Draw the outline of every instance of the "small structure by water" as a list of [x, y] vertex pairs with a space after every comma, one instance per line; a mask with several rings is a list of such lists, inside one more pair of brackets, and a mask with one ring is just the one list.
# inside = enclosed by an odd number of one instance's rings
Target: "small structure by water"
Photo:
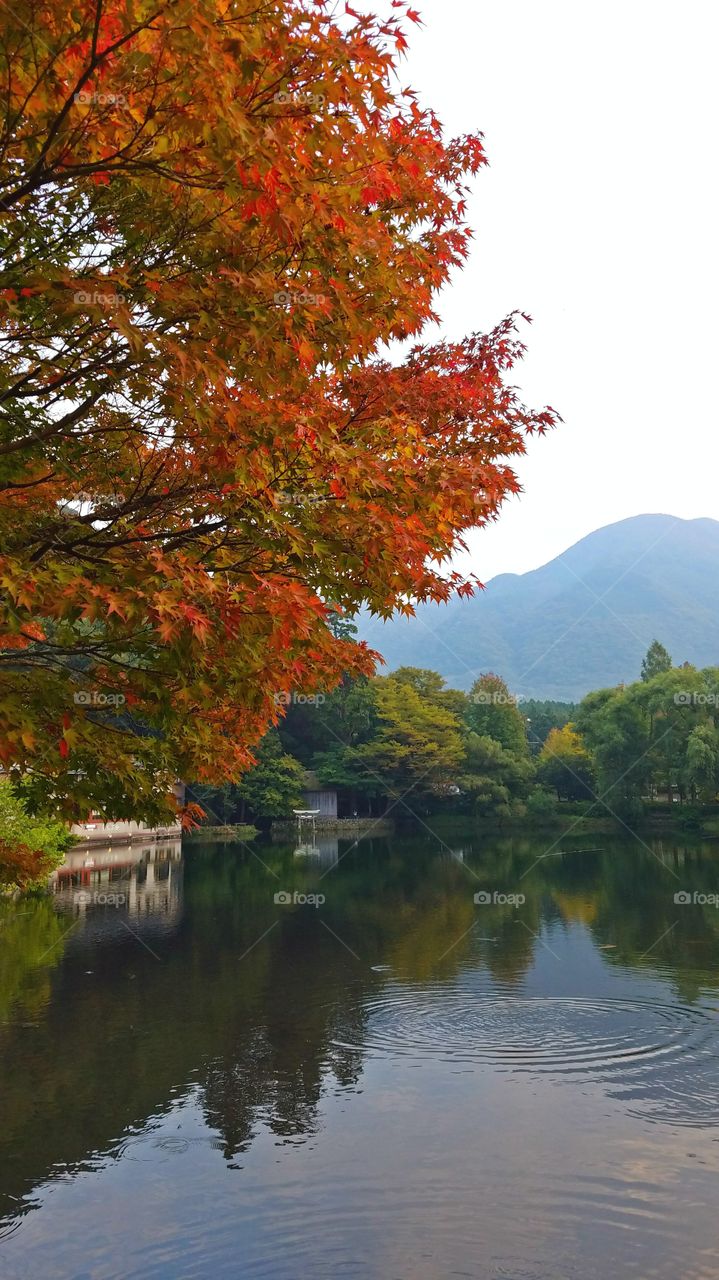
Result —
[[[98, 845], [129, 844], [140, 842], [146, 844], [165, 839], [178, 840], [182, 835], [181, 823], [177, 820], [162, 826], [149, 827], [141, 822], [133, 820], [105, 820], [101, 814], [92, 811], [86, 820], [71, 826], [71, 832], [76, 837], [75, 848], [94, 847]], [[179, 810], [185, 803], [185, 785], [178, 781], [172, 789]]]
[[306, 770], [303, 780], [303, 803], [305, 811], [309, 812], [314, 810], [323, 818], [336, 818], [338, 814], [338, 794], [336, 788], [324, 786], [314, 772]]
[[313, 845], [316, 844], [316, 819], [321, 810], [317, 809], [294, 809], [293, 812], [297, 819], [297, 833], [299, 848], [303, 847], [303, 829], [309, 825], [310, 833]]

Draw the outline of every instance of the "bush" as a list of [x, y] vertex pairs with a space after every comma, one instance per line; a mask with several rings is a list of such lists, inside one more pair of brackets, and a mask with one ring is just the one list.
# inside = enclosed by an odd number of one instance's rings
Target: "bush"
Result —
[[65, 853], [75, 839], [65, 825], [51, 818], [29, 816], [24, 802], [7, 779], [1, 779], [0, 784], [0, 889], [26, 889], [43, 885], [51, 873], [63, 860]]
[[645, 814], [645, 807], [643, 801], [635, 796], [618, 796], [616, 802], [610, 805], [603, 806], [609, 815], [630, 826], [641, 821]]
[[557, 814], [557, 804], [554, 796], [548, 791], [541, 787], [536, 787], [530, 794], [526, 803], [528, 817], [536, 821], [545, 821], [555, 818]]
[[679, 810], [675, 818], [676, 824], [679, 830], [689, 832], [696, 832], [700, 831], [702, 827], [703, 815], [702, 809], [696, 806], [690, 806], [675, 806]]

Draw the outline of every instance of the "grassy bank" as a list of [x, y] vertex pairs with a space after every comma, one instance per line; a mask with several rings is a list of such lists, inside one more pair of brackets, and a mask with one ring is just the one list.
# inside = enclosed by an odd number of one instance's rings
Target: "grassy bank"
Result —
[[247, 824], [227, 824], [213, 826], [203, 825], [187, 834], [184, 838], [189, 841], [210, 841], [214, 842], [223, 841], [231, 842], [236, 841], [246, 841], [254, 839], [258, 834], [258, 830], [255, 826]]
[[444, 829], [455, 832], [460, 828], [468, 832], [497, 834], [526, 831], [544, 831], [558, 834], [570, 830], [579, 834], [614, 835], [626, 835], [632, 832], [646, 836], [696, 836], [707, 839], [719, 839], [719, 809], [715, 806], [664, 805], [648, 803], [640, 815], [632, 817], [615, 816], [594, 802], [568, 802], [558, 804], [554, 810], [540, 816], [528, 814], [501, 821], [469, 815], [436, 814], [423, 820], [434, 830], [440, 832]]

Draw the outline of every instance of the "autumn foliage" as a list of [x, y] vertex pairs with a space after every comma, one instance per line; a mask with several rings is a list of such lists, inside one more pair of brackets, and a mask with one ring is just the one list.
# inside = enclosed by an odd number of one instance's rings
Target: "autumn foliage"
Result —
[[38, 820], [29, 815], [23, 801], [7, 778], [0, 778], [0, 896], [5, 891], [19, 889], [24, 890], [36, 885], [43, 886], [56, 866], [63, 861], [66, 851], [74, 840], [63, 824], [54, 820]]
[[443, 564], [470, 527], [490, 521], [517, 483], [510, 465], [530, 434], [552, 425], [553, 413], [525, 410], [507, 378], [522, 349], [512, 316], [490, 334], [428, 344], [438, 290], [467, 255], [466, 183], [485, 161], [479, 136], [445, 140], [438, 122], [397, 79], [399, 60], [416, 13], [396, 1], [387, 21], [311, 0], [76, 0], [30, 0], [3, 10], [0, 91], [4, 98], [0, 192], [0, 589], [0, 763], [25, 778], [31, 800], [79, 813], [93, 805], [115, 815], [161, 816], [175, 776], [222, 780], [246, 768], [262, 732], [279, 715], [278, 692], [329, 688], [344, 671], [370, 671], [373, 656], [329, 625], [333, 610], [352, 612], [362, 603], [382, 615], [471, 586]]
[[22, 843], [0, 839], [0, 890], [10, 888], [24, 889], [47, 878], [54, 868], [55, 863], [45, 855]]

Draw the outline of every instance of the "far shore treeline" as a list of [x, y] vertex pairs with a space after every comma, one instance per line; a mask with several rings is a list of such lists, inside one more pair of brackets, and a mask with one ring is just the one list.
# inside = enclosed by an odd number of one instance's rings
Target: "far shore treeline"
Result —
[[[442, 675], [428, 669], [405, 666], [383, 677], [347, 676], [331, 693], [277, 693], [277, 721], [255, 748], [256, 763], [235, 780], [216, 787], [187, 780], [188, 800], [203, 815], [199, 828], [243, 824], [262, 829], [292, 816], [317, 789], [336, 792], [338, 819], [389, 819], [398, 824], [434, 817], [463, 818], [490, 830], [512, 825], [565, 824], [572, 829], [633, 831], [642, 821], [670, 821], [683, 830], [719, 836], [719, 725], [719, 667], [674, 666], [665, 648], [655, 640], [649, 648], [637, 682], [589, 693], [579, 704], [518, 698], [497, 673], [483, 673], [468, 692], [448, 688]], [[67, 825], [51, 812], [36, 815], [24, 785], [0, 779], [0, 892], [43, 885], [73, 840]]]
[[259, 744], [256, 766], [236, 782], [219, 789], [195, 786], [191, 792], [213, 822], [264, 821], [290, 815], [308, 786], [337, 789], [339, 816], [411, 818], [443, 813], [470, 816], [491, 825], [551, 820], [574, 805], [596, 817], [631, 825], [661, 806], [678, 805], [670, 811], [687, 826], [697, 823], [697, 809], [713, 804], [719, 787], [719, 666], [700, 670], [686, 664], [675, 668], [667, 651], [655, 640], [644, 659], [640, 680], [591, 693], [579, 704], [517, 699], [498, 674], [481, 674], [468, 693], [447, 687], [442, 676], [431, 670], [407, 666], [378, 678], [347, 678], [328, 695], [278, 695], [284, 716]]

